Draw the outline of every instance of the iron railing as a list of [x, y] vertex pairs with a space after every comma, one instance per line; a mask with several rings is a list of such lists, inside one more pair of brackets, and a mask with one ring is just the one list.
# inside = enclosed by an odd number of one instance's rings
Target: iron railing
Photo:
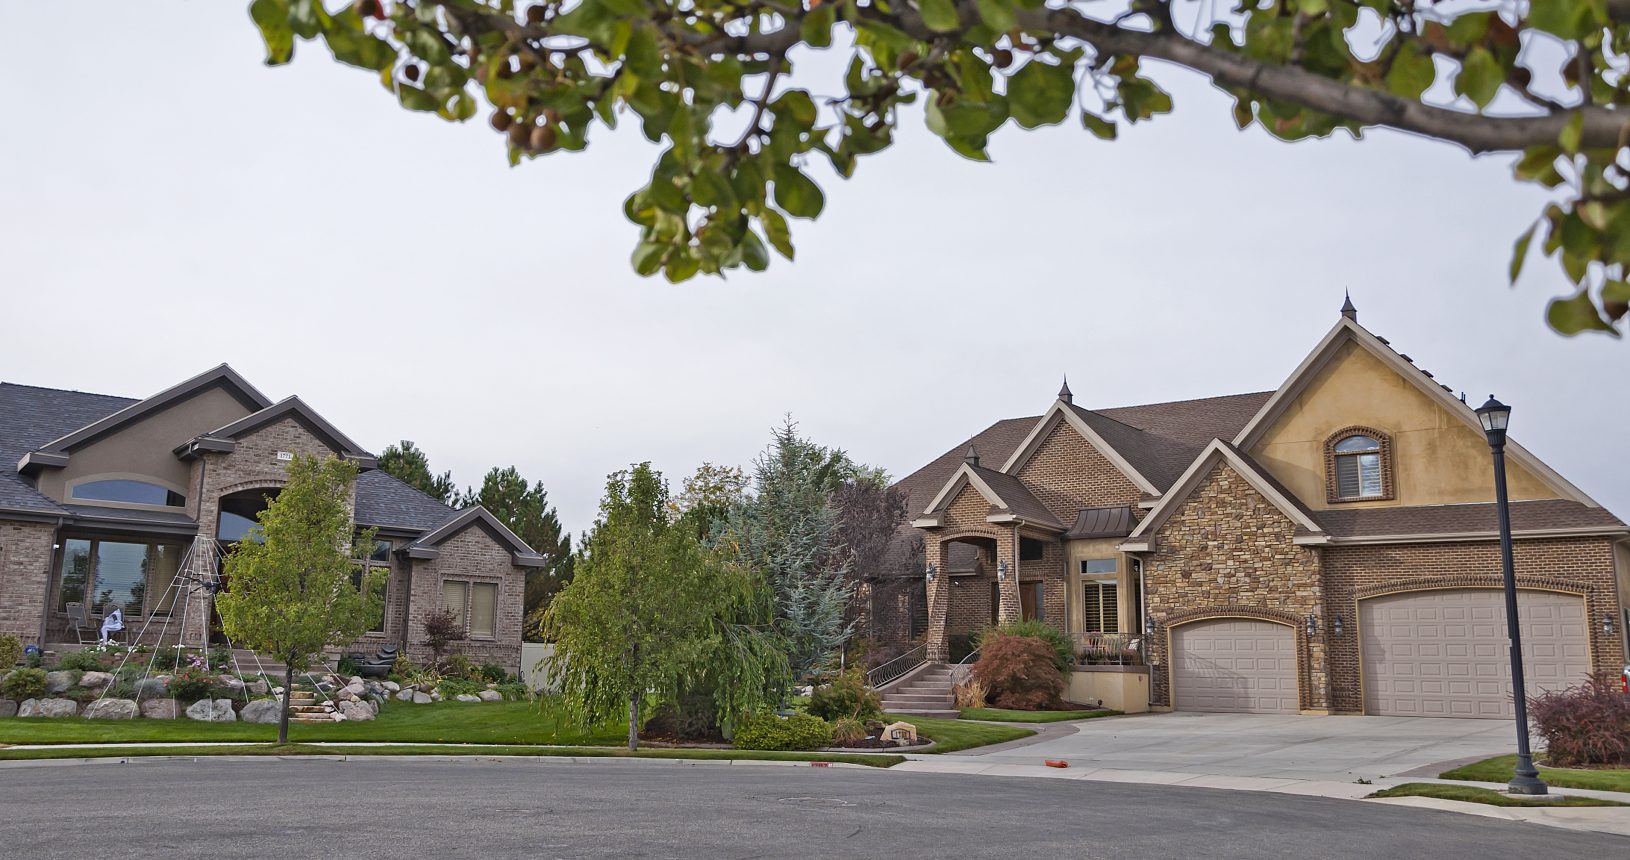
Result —
[[875, 689], [897, 680], [926, 662], [926, 643], [910, 650], [866, 672], [867, 685]]
[[955, 665], [951, 668], [951, 678], [953, 685], [965, 683], [971, 673], [973, 666], [979, 659], [979, 649], [974, 649]]
[[1143, 665], [1144, 659], [1142, 637], [1124, 633], [1093, 633], [1071, 634], [1077, 649], [1077, 663], [1089, 665]]

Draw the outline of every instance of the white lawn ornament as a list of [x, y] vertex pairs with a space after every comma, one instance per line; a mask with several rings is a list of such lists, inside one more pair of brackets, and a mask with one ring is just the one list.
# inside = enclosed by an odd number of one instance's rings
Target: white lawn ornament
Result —
[[112, 642], [111, 633], [122, 631], [124, 627], [121, 610], [115, 607], [102, 621], [100, 629], [100, 644], [106, 645]]

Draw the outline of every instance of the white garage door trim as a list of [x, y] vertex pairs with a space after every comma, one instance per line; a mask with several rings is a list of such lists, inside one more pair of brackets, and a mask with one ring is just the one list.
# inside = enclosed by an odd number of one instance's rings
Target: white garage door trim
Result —
[[1298, 661], [1295, 626], [1251, 617], [1213, 617], [1185, 623], [1169, 629], [1171, 664], [1172, 705], [1174, 710], [1214, 712], [1299, 714]]
[[[1513, 715], [1503, 590], [1495, 588], [1458, 587], [1390, 592], [1360, 599], [1358, 639], [1361, 691], [1364, 713], [1374, 715], [1502, 719]], [[1523, 639], [1526, 690], [1530, 695], [1578, 684], [1590, 669], [1589, 621], [1583, 596], [1573, 592], [1520, 588], [1518, 593]]]

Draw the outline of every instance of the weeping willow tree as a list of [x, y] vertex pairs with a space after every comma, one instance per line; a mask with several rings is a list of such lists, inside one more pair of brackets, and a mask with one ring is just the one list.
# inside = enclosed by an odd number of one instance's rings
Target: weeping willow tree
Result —
[[719, 723], [727, 732], [741, 716], [774, 703], [788, 680], [787, 662], [774, 629], [768, 591], [750, 568], [733, 564], [703, 544], [694, 526], [673, 517], [666, 483], [648, 463], [610, 476], [597, 522], [578, 550], [573, 580], [555, 597], [544, 617], [544, 630], [555, 643], [565, 707], [588, 726], [627, 715], [628, 749], [637, 750], [640, 725], [657, 707], [699, 695], [706, 696]]

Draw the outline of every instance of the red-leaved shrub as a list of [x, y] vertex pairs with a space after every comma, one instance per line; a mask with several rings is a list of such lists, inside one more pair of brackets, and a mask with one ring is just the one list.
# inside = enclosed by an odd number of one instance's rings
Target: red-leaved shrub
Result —
[[1039, 710], [1057, 706], [1065, 686], [1064, 677], [1055, 664], [1053, 647], [1046, 641], [1033, 637], [1004, 635], [987, 640], [972, 670], [972, 679], [986, 686], [992, 704], [1000, 708], [1023, 710]]
[[1630, 697], [1621, 691], [1618, 677], [1608, 672], [1590, 677], [1580, 686], [1545, 693], [1530, 699], [1529, 711], [1535, 731], [1546, 743], [1548, 764], [1555, 766], [1614, 764], [1630, 764]]

